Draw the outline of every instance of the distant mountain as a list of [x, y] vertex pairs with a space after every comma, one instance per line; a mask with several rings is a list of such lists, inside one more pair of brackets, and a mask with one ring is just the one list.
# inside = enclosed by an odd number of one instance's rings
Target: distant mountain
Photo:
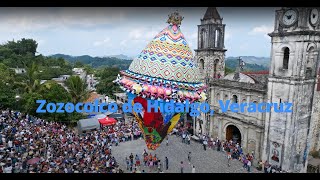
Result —
[[[245, 63], [245, 65], [243, 69], [245, 71], [260, 71], [269, 70], [269, 66], [270, 58], [263, 57], [247, 56], [241, 56], [241, 58]], [[235, 69], [239, 66], [239, 62], [238, 58], [240, 57], [227, 57], [225, 62], [227, 67], [233, 70], [237, 70]]]
[[118, 55], [110, 55], [105, 57], [114, 57], [119, 59], [128, 60], [133, 60], [133, 58], [122, 54]]
[[92, 57], [88, 55], [77, 56], [73, 56], [62, 54], [55, 54], [50, 56], [51, 57], [58, 58], [62, 58], [72, 63], [78, 61], [84, 64], [88, 64], [92, 66], [93, 68], [104, 67], [117, 67], [122, 70], [124, 69], [128, 69], [132, 61], [132, 60], [125, 59], [121, 59], [114, 57]]
[[[248, 64], [255, 64], [267, 67], [270, 67], [270, 59], [271, 61], [270, 57], [263, 57], [247, 56], [241, 56], [241, 58], [246, 64], [250, 63]], [[240, 57], [227, 57], [226, 60], [233, 59], [237, 59]]]
[[[77, 56], [73, 56], [62, 54], [53, 54], [55, 55], [51, 55], [51, 57], [58, 58], [62, 58], [72, 63], [78, 61], [84, 64], [88, 64], [92, 66], [93, 68], [104, 67], [117, 67], [122, 70], [123, 69], [128, 69], [131, 63], [133, 58], [131, 58], [128, 56], [122, 54], [118, 55], [114, 55], [103, 57], [92, 57], [88, 55]], [[245, 68], [244, 66], [244, 71], [259, 71], [268, 70], [269, 68], [270, 58], [265, 57], [245, 56], [241, 56], [241, 58], [246, 64]], [[230, 68], [231, 70], [235, 70], [239, 63], [238, 61], [238, 57], [227, 57], [225, 63], [226, 63], [226, 67]]]

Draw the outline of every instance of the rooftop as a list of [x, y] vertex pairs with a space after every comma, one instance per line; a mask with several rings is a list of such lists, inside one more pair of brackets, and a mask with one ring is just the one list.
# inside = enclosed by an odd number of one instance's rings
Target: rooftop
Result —
[[229, 77], [233, 77], [234, 73], [228, 75], [223, 79], [212, 80], [210, 81], [210, 85], [217, 86], [229, 87], [242, 89], [251, 91], [266, 92], [267, 90], [268, 79], [269, 73], [268, 71], [260, 71], [258, 72], [244, 72], [240, 73], [240, 81], [233, 80], [233, 79]]
[[208, 7], [208, 8], [204, 16], [203, 20], [212, 19], [222, 19], [217, 10], [216, 7]]

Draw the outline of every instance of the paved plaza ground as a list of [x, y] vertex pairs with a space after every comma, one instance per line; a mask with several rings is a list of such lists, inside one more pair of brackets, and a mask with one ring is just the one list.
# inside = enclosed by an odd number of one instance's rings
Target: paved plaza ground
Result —
[[[156, 154], [161, 161], [165, 166], [165, 157], [167, 156], [169, 160], [169, 169], [164, 171], [164, 173], [180, 173], [180, 162], [183, 161], [185, 165], [184, 173], [191, 173], [191, 165], [195, 165], [196, 173], [247, 173], [247, 171], [242, 168], [243, 164], [237, 160], [231, 160], [231, 167], [228, 167], [226, 154], [215, 150], [211, 149], [204, 150], [202, 145], [198, 142], [192, 141], [190, 145], [181, 142], [181, 138], [174, 135], [169, 135], [169, 144], [167, 147], [164, 140], [159, 148], [154, 151], [147, 150], [147, 148], [143, 139], [139, 140], [130, 141], [122, 143], [118, 146], [113, 146], [112, 153], [116, 159], [122, 169], [127, 173], [126, 166], [125, 157], [128, 157], [132, 152], [134, 156], [137, 154], [139, 155], [140, 159], [142, 159], [142, 154], [145, 148], [148, 153]], [[150, 172], [149, 168], [144, 166], [143, 162], [142, 160], [141, 170], [144, 169], [148, 173]], [[191, 152], [191, 164], [188, 163], [188, 152]], [[251, 171], [254, 172], [260, 172], [255, 169], [252, 166]]]

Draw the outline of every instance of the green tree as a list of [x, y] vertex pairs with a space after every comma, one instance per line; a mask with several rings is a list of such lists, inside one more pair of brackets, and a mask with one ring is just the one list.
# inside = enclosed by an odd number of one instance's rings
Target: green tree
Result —
[[72, 102], [75, 103], [82, 102], [88, 98], [89, 94], [89, 93], [87, 89], [87, 84], [78, 76], [71, 76], [65, 83], [69, 90], [69, 92], [72, 98]]
[[16, 93], [15, 92], [10, 84], [2, 83], [4, 82], [0, 81], [0, 109], [3, 108], [14, 108], [15, 102], [15, 97]]
[[82, 62], [78, 61], [77, 60], [74, 64], [74, 68], [83, 68], [84, 66], [84, 64]]
[[30, 53], [34, 56], [36, 52], [38, 45], [38, 44], [35, 40], [31, 39], [27, 39], [23, 38], [20, 41], [19, 39], [16, 43], [13, 39], [13, 41], [8, 41], [5, 46], [6, 47], [12, 50], [15, 54], [20, 55], [27, 55], [25, 54]]
[[[71, 101], [71, 96], [66, 89], [56, 82], [50, 80], [41, 85], [39, 92], [39, 93], [44, 101], [45, 99], [47, 103], [67, 103]], [[50, 120], [57, 121], [57, 120], [61, 122], [66, 121], [68, 118], [68, 114], [66, 113], [46, 113], [42, 115], [44, 116]]]
[[33, 64], [26, 68], [26, 82], [24, 84], [26, 92], [33, 92], [37, 90], [39, 88], [40, 84], [40, 80], [38, 79], [37, 78], [39, 72], [38, 71], [39, 66], [35, 63], [31, 63]]
[[84, 64], [84, 69], [87, 73], [88, 74], [93, 74], [95, 72], [91, 65], [86, 64], [85, 66]]
[[99, 77], [100, 77], [99, 83], [96, 88], [97, 88], [97, 92], [100, 94], [104, 94], [112, 98], [115, 98], [113, 94], [113, 93], [117, 92], [121, 92], [121, 90], [118, 85], [114, 84], [113, 82], [116, 78], [119, 72], [119, 69], [117, 68], [105, 68], [97, 71], [96, 76]]
[[31, 115], [39, 115], [36, 113], [37, 107], [38, 109], [39, 104], [36, 103], [37, 100], [39, 100], [43, 99], [42, 95], [40, 93], [36, 92], [31, 92], [27, 93], [27, 92], [22, 95], [21, 103], [22, 111], [30, 114]]
[[234, 72], [235, 71], [225, 66], [225, 75], [229, 74]]
[[12, 70], [4, 64], [0, 63], [0, 104], [0, 108], [13, 108], [15, 103], [15, 97], [16, 93], [14, 89], [14, 84], [11, 82], [14, 82], [14, 74], [13, 70]]

